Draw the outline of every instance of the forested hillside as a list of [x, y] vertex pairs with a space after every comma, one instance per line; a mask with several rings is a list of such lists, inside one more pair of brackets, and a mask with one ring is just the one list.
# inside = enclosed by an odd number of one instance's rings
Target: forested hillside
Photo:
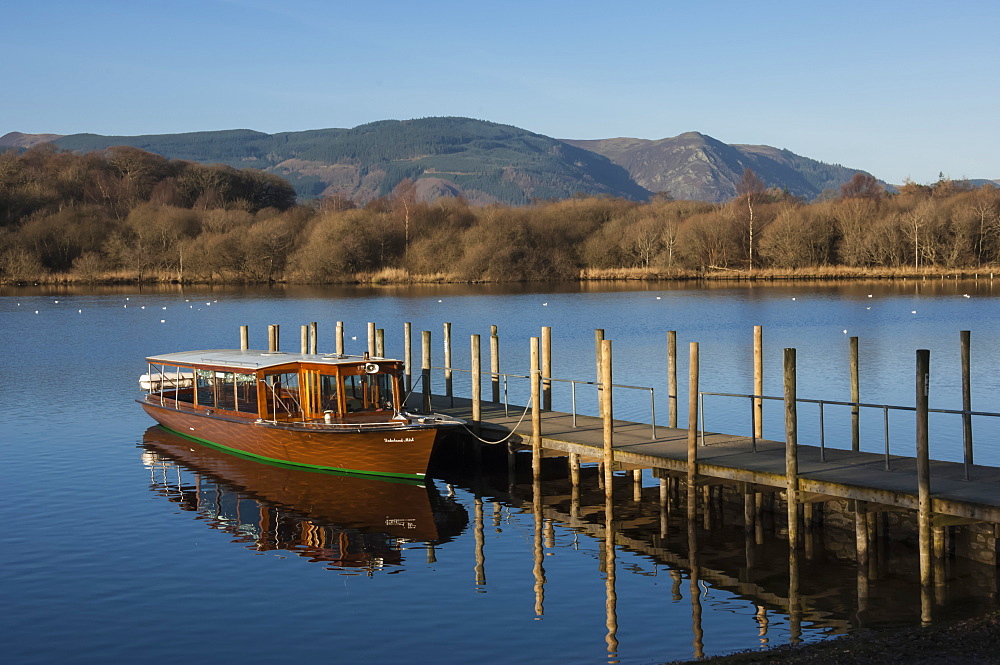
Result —
[[601, 156], [516, 127], [464, 118], [428, 118], [419, 120], [374, 122], [349, 129], [325, 129], [269, 135], [249, 130], [236, 130], [165, 135], [129, 136], [70, 135], [54, 140], [59, 147], [80, 152], [100, 150], [117, 145], [128, 145], [172, 158], [267, 170], [289, 180], [303, 199], [337, 194], [361, 203], [390, 193], [403, 179], [429, 179], [450, 184], [453, 191], [473, 203], [501, 202], [518, 205], [541, 199], [558, 199], [578, 195], [606, 195], [644, 200], [650, 193], [634, 183], [624, 169]]
[[0, 145], [27, 147], [49, 139], [64, 149], [87, 152], [124, 144], [174, 159], [261, 169], [287, 178], [302, 199], [339, 195], [361, 203], [389, 194], [404, 178], [416, 180], [418, 197], [423, 200], [458, 196], [476, 205], [495, 203], [522, 205], [545, 199], [562, 199], [577, 195], [604, 195], [644, 201], [654, 193], [666, 193], [676, 199], [724, 202], [736, 195], [736, 184], [745, 168], [752, 168], [768, 185], [809, 201], [835, 191], [859, 170], [824, 163], [769, 146], [729, 145], [695, 131], [655, 141], [639, 139], [558, 140], [516, 127], [466, 118], [445, 117], [402, 121], [386, 120], [347, 129], [326, 129], [268, 134], [247, 129], [143, 136], [57, 135], [28, 135], [12, 132], [0, 138]]
[[692, 276], [803, 272], [816, 275], [848, 269], [855, 274], [899, 274], [938, 269], [975, 271], [1000, 262], [1000, 190], [991, 184], [976, 188], [943, 179], [929, 187], [908, 183], [896, 194], [887, 193], [873, 177], [859, 173], [828, 200], [810, 203], [771, 187], [747, 168], [736, 185], [738, 195], [725, 204], [674, 200], [662, 195], [644, 203], [613, 197], [578, 197], [523, 206], [471, 206], [460, 198], [420, 201], [415, 180], [404, 180], [389, 194], [359, 205], [338, 195], [297, 205], [291, 186], [273, 174], [166, 159], [125, 146], [77, 155], [44, 143], [23, 152], [0, 153], [0, 282], [80, 281], [289, 282], [413, 281], [417, 280], [500, 281], [621, 277]]

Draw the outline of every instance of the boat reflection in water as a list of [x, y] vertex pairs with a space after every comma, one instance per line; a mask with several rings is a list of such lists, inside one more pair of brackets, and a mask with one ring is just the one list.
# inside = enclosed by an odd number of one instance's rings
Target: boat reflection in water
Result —
[[468, 514], [460, 504], [439, 494], [430, 481], [411, 481], [303, 469], [252, 460], [193, 443], [156, 425], [142, 435], [143, 462], [151, 471], [151, 490], [177, 504], [182, 510], [194, 512], [212, 528], [225, 531], [256, 552], [283, 550], [324, 563], [332, 569], [375, 571], [404, 564], [404, 552], [416, 543], [441, 544], [460, 534], [468, 525]]

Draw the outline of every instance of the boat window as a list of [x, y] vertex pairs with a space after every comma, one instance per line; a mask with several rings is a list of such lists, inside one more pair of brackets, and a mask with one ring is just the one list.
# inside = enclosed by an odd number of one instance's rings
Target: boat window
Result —
[[365, 410], [392, 409], [394, 402], [393, 388], [394, 384], [393, 377], [387, 373], [374, 374], [350, 375], [344, 377], [344, 390], [348, 412]]
[[197, 405], [205, 407], [216, 407], [216, 389], [215, 372], [211, 370], [198, 369], [196, 371]]
[[320, 412], [331, 411], [338, 412], [339, 408], [337, 399], [338, 391], [338, 383], [336, 375], [325, 375], [320, 375]]
[[192, 385], [194, 376], [190, 368], [167, 365], [156, 365], [150, 364], [148, 373], [139, 377], [140, 388], [159, 395], [161, 402], [168, 400], [191, 403], [193, 399]]

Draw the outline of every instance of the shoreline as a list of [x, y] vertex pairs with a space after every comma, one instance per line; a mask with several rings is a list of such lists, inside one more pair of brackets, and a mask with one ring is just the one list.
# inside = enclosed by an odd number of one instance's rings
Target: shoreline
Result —
[[29, 280], [0, 280], [0, 286], [12, 287], [49, 286], [99, 286], [184, 285], [229, 286], [293, 285], [298, 286], [380, 286], [435, 284], [515, 284], [559, 282], [775, 282], [791, 283], [806, 281], [886, 281], [936, 278], [942, 280], [991, 280], [1000, 275], [1000, 267], [983, 266], [976, 269], [951, 269], [937, 268], [915, 269], [864, 269], [840, 268], [785, 270], [760, 270], [752, 272], [735, 270], [705, 272], [699, 271], [628, 269], [582, 270], [576, 278], [535, 280], [528, 279], [494, 280], [472, 280], [449, 274], [410, 274], [400, 270], [389, 270], [376, 273], [358, 273], [335, 280], [318, 281], [289, 278], [255, 281], [236, 279], [192, 279], [160, 275], [139, 279], [118, 274], [86, 279], [73, 274], [55, 274], [41, 275]]

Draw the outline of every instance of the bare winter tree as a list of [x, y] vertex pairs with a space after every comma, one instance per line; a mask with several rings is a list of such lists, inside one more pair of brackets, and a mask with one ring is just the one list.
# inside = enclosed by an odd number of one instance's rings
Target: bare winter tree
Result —
[[748, 221], [747, 225], [749, 240], [749, 249], [748, 253], [749, 263], [749, 271], [753, 272], [754, 264], [755, 220], [754, 215], [754, 205], [762, 201], [766, 191], [766, 183], [748, 166], [744, 171], [741, 178], [736, 187], [739, 201], [745, 202], [748, 213]]
[[877, 200], [881, 199], [885, 194], [885, 190], [878, 182], [876, 178], [867, 173], [859, 172], [854, 175], [850, 181], [841, 185], [841, 197], [845, 199], [854, 198], [859, 198]]

